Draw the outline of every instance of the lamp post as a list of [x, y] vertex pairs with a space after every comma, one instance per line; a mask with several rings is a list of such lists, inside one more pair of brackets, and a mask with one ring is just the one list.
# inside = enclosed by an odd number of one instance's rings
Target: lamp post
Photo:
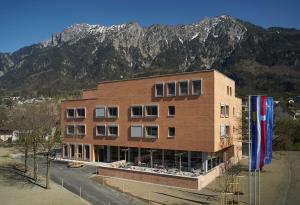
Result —
[[180, 176], [182, 174], [181, 170], [182, 164], [181, 166], [182, 162], [182, 155], [186, 153], [187, 152], [182, 152], [178, 153], [175, 153], [175, 156], [179, 156], [179, 170]]

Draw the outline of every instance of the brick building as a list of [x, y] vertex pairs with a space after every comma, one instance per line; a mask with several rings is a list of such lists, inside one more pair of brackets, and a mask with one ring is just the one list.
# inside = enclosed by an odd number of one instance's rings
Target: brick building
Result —
[[235, 97], [235, 81], [215, 70], [191, 72], [113, 81], [99, 83], [95, 89], [83, 91], [81, 99], [63, 101], [61, 105], [61, 126], [63, 138], [63, 158], [97, 162], [112, 162], [124, 159], [131, 164], [152, 167], [166, 167], [171, 168], [180, 166], [184, 170], [200, 169], [204, 173], [217, 166], [221, 163], [228, 160], [238, 160], [241, 156], [241, 143], [238, 139], [240, 135], [241, 109], [242, 104], [241, 99]]

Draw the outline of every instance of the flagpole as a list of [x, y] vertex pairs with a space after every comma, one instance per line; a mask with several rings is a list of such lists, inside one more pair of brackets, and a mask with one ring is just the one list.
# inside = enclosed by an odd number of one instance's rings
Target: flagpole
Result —
[[249, 178], [249, 204], [252, 205], [251, 200], [252, 196], [251, 195], [251, 148], [252, 150], [251, 141], [251, 133], [250, 135], [251, 127], [250, 129], [251, 123], [251, 110], [250, 112], [251, 104], [251, 99], [250, 101], [251, 96], [248, 96], [248, 159], [249, 165], [248, 163], [249, 168], [248, 166], [249, 170], [248, 172]]

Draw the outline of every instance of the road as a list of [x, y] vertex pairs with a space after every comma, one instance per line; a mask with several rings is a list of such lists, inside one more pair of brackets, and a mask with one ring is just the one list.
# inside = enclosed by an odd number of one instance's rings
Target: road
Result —
[[[144, 202], [139, 200], [135, 198], [130, 197], [127, 195], [116, 191], [108, 187], [102, 185], [90, 179], [90, 178], [96, 171], [96, 167], [86, 165], [81, 168], [67, 168], [66, 163], [67, 162], [53, 161], [51, 165], [51, 179], [56, 183], [61, 185], [63, 180], [63, 186], [70, 191], [80, 196], [80, 186], [81, 188], [81, 196], [92, 204], [99, 205], [109, 205], [107, 204], [116, 205], [136, 205], [145, 204]], [[45, 160], [40, 157], [39, 156], [38, 165], [38, 173], [45, 176], [46, 166]]]

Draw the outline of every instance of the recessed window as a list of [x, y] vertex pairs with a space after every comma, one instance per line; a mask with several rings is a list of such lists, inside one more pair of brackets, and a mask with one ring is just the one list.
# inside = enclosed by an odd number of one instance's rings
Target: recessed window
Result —
[[164, 95], [164, 84], [162, 83], [156, 83], [155, 86], [155, 97], [163, 97]]
[[229, 86], [227, 86], [227, 95], [229, 95]]
[[235, 107], [233, 107], [233, 113], [232, 113], [234, 117], [235, 115]]
[[75, 126], [73, 125], [67, 125], [66, 128], [66, 134], [69, 135], [75, 135]]
[[105, 118], [105, 107], [97, 107], [95, 110], [95, 117], [98, 118]]
[[167, 83], [167, 96], [176, 96], [176, 83], [174, 82], [171, 82]]
[[228, 125], [221, 125], [220, 130], [221, 139], [222, 138], [229, 137], [230, 133], [230, 126]]
[[188, 85], [188, 81], [187, 80], [185, 81], [180, 81], [179, 84], [179, 95], [182, 96], [187, 96], [188, 94], [188, 89], [189, 91]]
[[193, 80], [192, 83], [192, 94], [195, 95], [201, 95], [201, 88], [202, 90], [201, 85], [201, 80]]
[[226, 105], [222, 104], [221, 105], [220, 107], [221, 117], [225, 117], [226, 113]]
[[176, 133], [175, 132], [175, 127], [169, 127], [168, 130], [168, 137], [175, 137]]
[[86, 133], [86, 128], [85, 130], [86, 126], [84, 125], [77, 125], [77, 135], [85, 135]]
[[168, 106], [168, 116], [175, 116], [175, 106]]
[[108, 107], [107, 110], [107, 117], [110, 118], [117, 118], [118, 116], [118, 107]]
[[148, 117], [157, 117], [158, 115], [158, 106], [156, 105], [146, 105], [145, 108], [145, 116]]
[[106, 126], [104, 125], [97, 125], [96, 128], [96, 136], [105, 136], [106, 134]]
[[232, 87], [230, 87], [229, 94], [230, 92], [230, 96], [232, 96]]
[[145, 129], [145, 133], [146, 137], [149, 137], [158, 138], [158, 126], [146, 126]]
[[85, 108], [77, 108], [76, 111], [76, 117], [79, 118], [85, 118]]
[[131, 137], [143, 137], [143, 130], [142, 125], [131, 125]]
[[225, 117], [229, 117], [229, 105], [226, 105], [225, 108]]
[[108, 125], [108, 136], [111, 136], [116, 137], [120, 134], [119, 133], [118, 125]]
[[70, 119], [71, 118], [75, 118], [75, 109], [73, 108], [70, 108], [66, 109], [66, 118]]
[[143, 106], [131, 106], [131, 117], [135, 118], [139, 118], [143, 116]]

